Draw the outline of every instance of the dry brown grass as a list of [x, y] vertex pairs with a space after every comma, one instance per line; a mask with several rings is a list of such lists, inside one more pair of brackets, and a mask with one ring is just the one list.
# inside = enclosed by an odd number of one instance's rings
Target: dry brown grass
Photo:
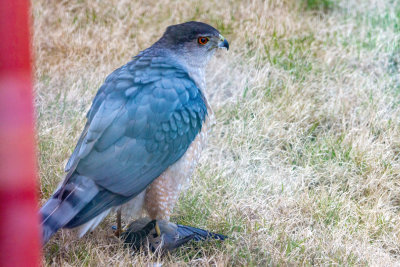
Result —
[[133, 256], [111, 237], [110, 227], [113, 221], [110, 217], [94, 232], [79, 240], [67, 231], [61, 231], [44, 249], [44, 264], [72, 266], [119, 266], [144, 265], [156, 262], [166, 265], [366, 265], [399, 265], [400, 247], [400, 188], [399, 171], [400, 134], [399, 77], [400, 5], [390, 0], [360, 0], [338, 1], [323, 0], [185, 1], [52, 1], [38, 0], [33, 2], [35, 63], [36, 67], [36, 103], [42, 200], [47, 199], [63, 176], [63, 167], [76, 142], [84, 122], [84, 115], [94, 94], [106, 75], [156, 40], [168, 25], [194, 19], [210, 23], [220, 29], [230, 42], [232, 50], [218, 55], [209, 68], [208, 90], [217, 120], [209, 145], [187, 193], [180, 198], [173, 220], [229, 235], [230, 239], [224, 243], [198, 244], [186, 247], [160, 258], [143, 253]]

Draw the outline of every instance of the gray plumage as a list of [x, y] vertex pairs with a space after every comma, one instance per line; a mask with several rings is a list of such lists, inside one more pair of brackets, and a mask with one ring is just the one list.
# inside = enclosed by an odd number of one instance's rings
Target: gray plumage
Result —
[[197, 71], [193, 66], [193, 60], [200, 55], [198, 49], [192, 49], [192, 41], [198, 34], [219, 35], [218, 31], [206, 24], [197, 22], [191, 22], [168, 27], [162, 38], [152, 46], [142, 52], [131, 61], [110, 74], [98, 91], [87, 114], [87, 122], [75, 148], [65, 168], [67, 175], [61, 186], [41, 209], [44, 244], [60, 228], [65, 227], [69, 228], [76, 227], [85, 223], [113, 207], [123, 204], [136, 196], [169, 167], [182, 157], [200, 130], [207, 115], [207, 109], [204, 96], [193, 73]]

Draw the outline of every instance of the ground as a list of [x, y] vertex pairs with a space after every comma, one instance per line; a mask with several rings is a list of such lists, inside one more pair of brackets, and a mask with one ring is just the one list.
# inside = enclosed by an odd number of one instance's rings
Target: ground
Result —
[[223, 243], [191, 244], [160, 258], [142, 253], [132, 256], [111, 234], [110, 226], [116, 223], [111, 215], [92, 233], [79, 240], [72, 232], [60, 231], [43, 250], [43, 265], [86, 266], [127, 266], [157, 262], [166, 265], [216, 265], [220, 266], [293, 265], [398, 265], [400, 254], [400, 78], [400, 3], [393, 0], [332, 0], [176, 1], [172, 0], [150, 1], [91, 1], [87, 0], [55, 1], [35, 0], [32, 7], [34, 36], [36, 112], [39, 167], [41, 180], [40, 195], [43, 203], [64, 177], [63, 168], [84, 125], [84, 116], [96, 91], [108, 74], [157, 40], [168, 25], [193, 20], [207, 22], [219, 29], [230, 42], [230, 52], [219, 52], [208, 70], [208, 92], [216, 120], [209, 142], [188, 192], [181, 196], [172, 217], [173, 221], [211, 230], [231, 237]]

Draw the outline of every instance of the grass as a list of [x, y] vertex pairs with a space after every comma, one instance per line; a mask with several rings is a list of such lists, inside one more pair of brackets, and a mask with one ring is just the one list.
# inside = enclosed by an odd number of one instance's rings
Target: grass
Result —
[[388, 266], [400, 264], [400, 182], [400, 119], [400, 82], [399, 78], [400, 4], [392, 0], [346, 1], [321, 0], [217, 1], [72, 1], [52, 1], [36, 0], [32, 6], [35, 61], [35, 82], [41, 200], [45, 201], [63, 178], [63, 168], [84, 125], [84, 116], [96, 91], [107, 74], [156, 41], [168, 25], [189, 20], [205, 21], [217, 27], [230, 42], [229, 53], [218, 53], [208, 70], [208, 93], [217, 119], [208, 145], [187, 192], [181, 195], [172, 219], [177, 222], [204, 228], [228, 235], [229, 239], [224, 243], [191, 244], [160, 258], [142, 252], [133, 256], [112, 237], [110, 227], [114, 222], [110, 216], [93, 232], [79, 240], [72, 232], [62, 231], [54, 237], [44, 249], [43, 265], [90, 266], [120, 266], [143, 265], [157, 262], [166, 265], [216, 265], [220, 266], [301, 265], [370, 265]]
[[325, 11], [325, 12], [332, 9], [334, 6], [336, 1], [332, 0], [302, 0], [302, 5], [306, 10], [310, 10]]

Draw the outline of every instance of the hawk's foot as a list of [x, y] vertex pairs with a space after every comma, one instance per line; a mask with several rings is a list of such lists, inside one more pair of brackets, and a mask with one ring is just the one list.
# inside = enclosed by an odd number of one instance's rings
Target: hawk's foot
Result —
[[161, 236], [160, 230], [156, 220], [148, 221], [143, 227], [143, 222], [137, 223], [138, 221], [133, 222], [128, 226], [126, 230], [121, 233], [120, 237], [124, 242], [124, 243], [128, 245], [135, 250], [139, 250], [145, 243], [146, 239], [151, 238], [155, 239]]

